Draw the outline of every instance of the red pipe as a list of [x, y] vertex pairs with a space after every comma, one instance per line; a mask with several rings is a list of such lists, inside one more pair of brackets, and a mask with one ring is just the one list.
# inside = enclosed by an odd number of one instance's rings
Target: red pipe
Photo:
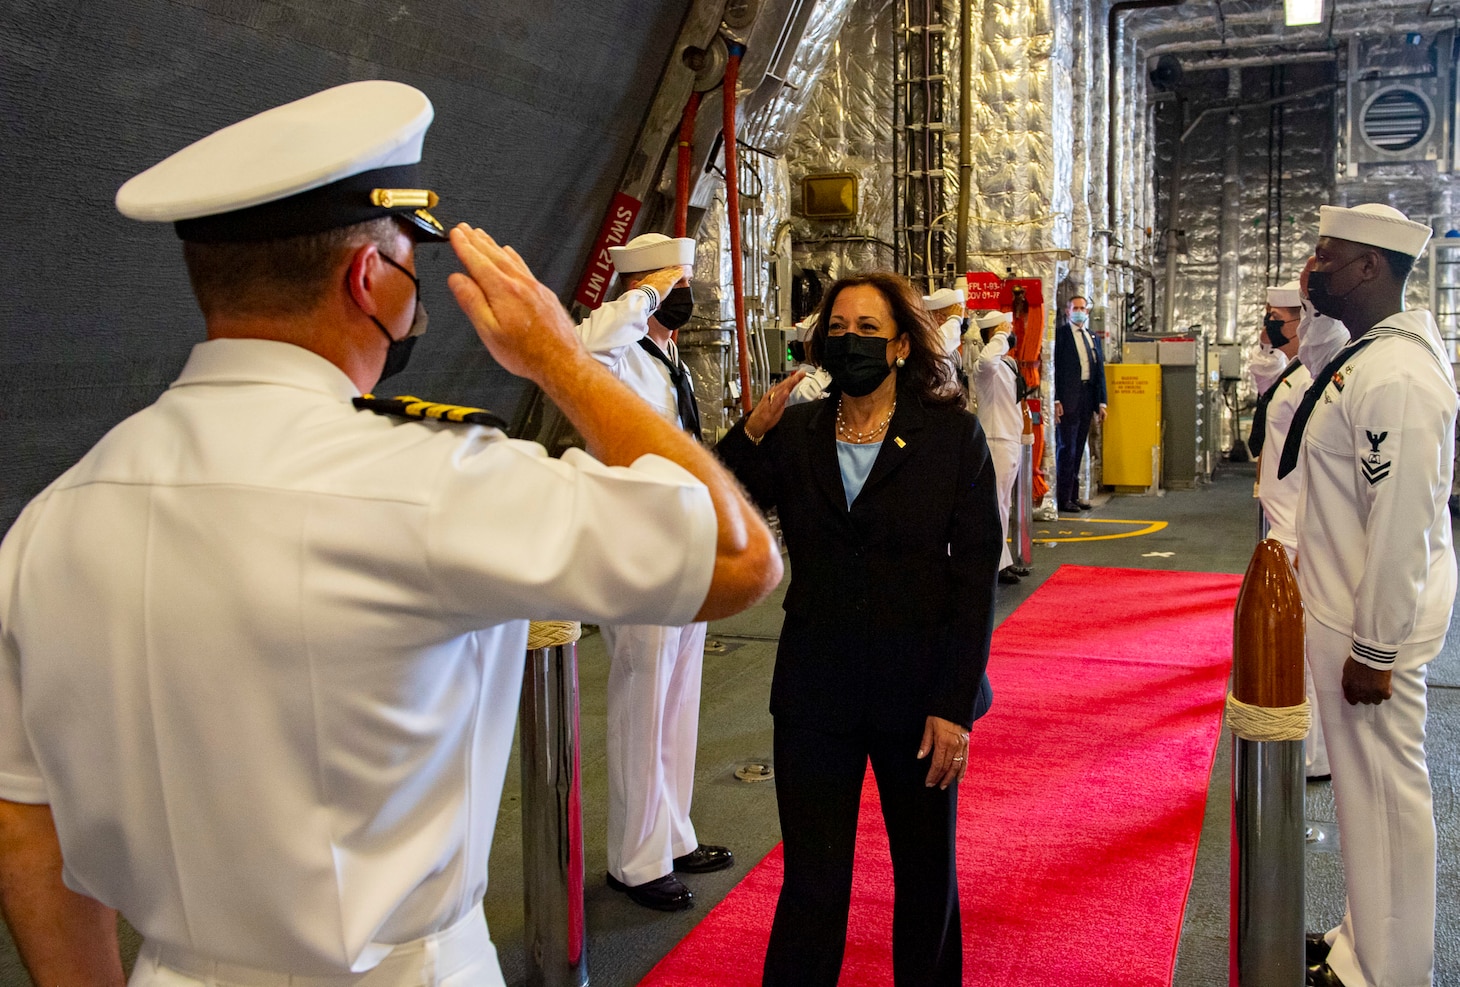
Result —
[[697, 91], [691, 94], [684, 108], [678, 136], [674, 236], [679, 239], [687, 236], [687, 215], [691, 186], [690, 175], [695, 123], [698, 109], [703, 95]]
[[738, 68], [746, 46], [738, 42], [730, 41], [727, 46], [729, 55], [724, 73], [722, 99], [724, 115], [723, 137], [728, 219], [732, 258], [733, 294], [739, 362], [740, 397], [743, 412], [749, 414], [753, 406], [750, 381], [750, 363], [743, 292], [743, 265], [738, 194], [738, 177], [736, 161], [736, 121]]

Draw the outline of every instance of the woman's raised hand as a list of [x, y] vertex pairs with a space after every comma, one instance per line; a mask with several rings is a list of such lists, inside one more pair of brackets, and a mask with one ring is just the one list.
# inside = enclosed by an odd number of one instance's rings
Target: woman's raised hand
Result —
[[766, 393], [752, 411], [746, 422], [745, 431], [751, 440], [758, 443], [781, 419], [787, 401], [793, 389], [806, 375], [806, 371], [802, 370], [795, 373], [776, 384]]

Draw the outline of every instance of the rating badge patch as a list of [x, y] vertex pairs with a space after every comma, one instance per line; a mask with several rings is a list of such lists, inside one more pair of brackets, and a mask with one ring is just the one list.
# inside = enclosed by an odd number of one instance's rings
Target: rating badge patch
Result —
[[1388, 476], [1391, 470], [1392, 460], [1384, 459], [1381, 449], [1381, 445], [1388, 435], [1387, 431], [1376, 434], [1372, 431], [1364, 430], [1371, 447], [1367, 455], [1361, 462], [1361, 468], [1364, 477], [1370, 485], [1374, 485]]

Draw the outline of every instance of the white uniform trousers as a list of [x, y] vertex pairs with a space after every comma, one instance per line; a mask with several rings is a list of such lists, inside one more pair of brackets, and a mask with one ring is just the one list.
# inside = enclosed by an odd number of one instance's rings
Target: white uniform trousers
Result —
[[1332, 947], [1327, 961], [1346, 987], [1428, 987], [1432, 982], [1436, 904], [1436, 837], [1430, 780], [1425, 756], [1426, 666], [1438, 653], [1445, 638], [1401, 645], [1391, 678], [1392, 697], [1380, 705], [1349, 705], [1342, 694], [1342, 669], [1353, 643], [1349, 635], [1327, 628], [1311, 616], [1306, 620], [1307, 644], [1330, 761], [1347, 891], [1347, 911], [1341, 924], [1326, 935]]
[[[1309, 778], [1331, 774], [1323, 733], [1322, 718], [1318, 713], [1318, 702], [1314, 676], [1310, 658], [1305, 654], [1305, 691], [1311, 714], [1309, 734], [1305, 737], [1304, 746], [1305, 776]], [[1298, 563], [1296, 547], [1284, 544], [1284, 548], [1295, 569]]]
[[700, 622], [681, 627], [646, 625], [601, 626], [612, 662], [607, 685], [607, 761], [609, 790], [607, 849], [609, 873], [628, 886], [638, 886], [673, 872], [673, 858], [692, 852], [699, 844], [690, 820], [706, 623]]
[[317, 976], [278, 973], [210, 960], [193, 952], [146, 942], [142, 947], [129, 982], [129, 987], [506, 987], [480, 904], [446, 930], [396, 947], [373, 969], [364, 973]]
[[996, 438], [989, 438], [988, 443], [996, 480], [998, 509], [1004, 537], [1001, 542], [1002, 548], [999, 566], [1001, 570], [1013, 564], [1008, 541], [1008, 531], [1013, 493], [1017, 480], [1021, 447], [1020, 441]]

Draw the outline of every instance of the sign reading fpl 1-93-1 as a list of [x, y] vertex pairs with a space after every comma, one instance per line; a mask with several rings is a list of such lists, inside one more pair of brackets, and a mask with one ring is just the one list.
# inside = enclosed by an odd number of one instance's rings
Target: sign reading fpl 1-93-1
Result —
[[615, 271], [609, 253], [610, 248], [624, 244], [628, 239], [642, 204], [640, 200], [619, 191], [615, 195], [593, 247], [588, 267], [585, 271], [575, 295], [575, 301], [590, 309], [595, 309], [602, 303]]

